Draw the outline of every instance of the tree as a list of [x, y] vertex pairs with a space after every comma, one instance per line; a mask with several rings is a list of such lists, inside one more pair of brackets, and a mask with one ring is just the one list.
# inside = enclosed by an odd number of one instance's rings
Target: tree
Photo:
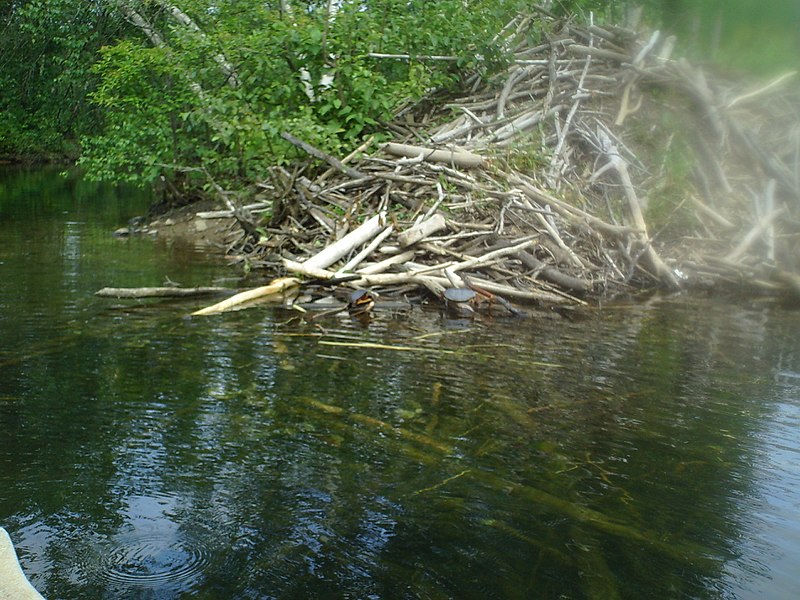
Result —
[[87, 94], [94, 87], [96, 79], [90, 68], [100, 46], [124, 35], [124, 24], [115, 12], [97, 0], [17, 0], [4, 3], [0, 9], [4, 24], [0, 37], [0, 85], [4, 91], [0, 98], [0, 155], [29, 155], [76, 154], [79, 134], [95, 131], [96, 111], [87, 101]]

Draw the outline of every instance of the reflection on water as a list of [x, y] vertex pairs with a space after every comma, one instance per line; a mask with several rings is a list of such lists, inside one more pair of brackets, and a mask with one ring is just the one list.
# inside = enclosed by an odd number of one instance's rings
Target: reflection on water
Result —
[[[8, 205], [19, 213], [29, 209], [4, 199], [0, 235], [0, 428], [0, 520], [17, 544], [25, 570], [39, 589], [51, 598], [543, 598], [686, 597], [713, 598], [789, 598], [800, 582], [795, 566], [800, 551], [798, 441], [800, 362], [796, 348], [800, 314], [765, 306], [734, 306], [678, 296], [624, 309], [607, 309], [579, 320], [481, 321], [451, 327], [434, 311], [415, 310], [411, 317], [380, 313], [366, 329], [345, 314], [325, 318], [320, 328], [299, 324], [281, 309], [257, 309], [205, 319], [184, 318], [197, 306], [189, 302], [136, 304], [94, 299], [91, 293], [104, 285], [158, 285], [164, 277], [200, 285], [225, 271], [180, 260], [144, 239], [118, 244], [107, 232], [130, 217], [131, 198], [77, 211], [74, 191], [58, 200], [65, 211], [43, 211], [6, 228]], [[59, 185], [38, 175], [55, 199]], [[56, 232], [30, 241], [34, 231]]]

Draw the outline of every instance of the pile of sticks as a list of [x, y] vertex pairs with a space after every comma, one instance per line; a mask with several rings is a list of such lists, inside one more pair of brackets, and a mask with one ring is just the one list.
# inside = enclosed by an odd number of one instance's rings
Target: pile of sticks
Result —
[[[541, 11], [512, 20], [499, 35], [513, 56], [507, 71], [486, 81], [478, 72], [464, 77], [465, 96], [444, 103], [435, 96], [400, 111], [388, 127], [396, 141], [379, 145], [369, 141], [340, 161], [286, 132], [283, 136], [313, 161], [290, 168], [275, 166], [259, 185], [258, 203], [210, 216], [236, 216], [246, 232], [231, 249], [254, 266], [315, 278], [358, 275], [349, 285], [407, 293], [414, 288], [441, 296], [443, 288], [464, 286], [460, 273], [481, 288], [511, 299], [546, 304], [576, 304], [654, 286], [673, 288], [727, 283], [800, 294], [798, 239], [800, 235], [800, 101], [788, 75], [756, 88], [710, 78], [702, 69], [671, 57], [676, 40], [656, 32], [642, 38], [631, 29], [575, 24]], [[646, 205], [659, 191], [652, 186], [664, 168], [662, 156], [654, 160], [637, 157], [637, 138], [661, 127], [660, 118], [667, 110], [678, 116], [675, 135], [690, 140], [691, 181], [667, 221], [680, 218], [684, 230], [669, 237], [649, 230]], [[374, 60], [407, 60], [403, 55], [376, 55]], [[449, 57], [413, 57], [417, 60], [443, 60]], [[659, 131], [669, 144], [674, 133]]]

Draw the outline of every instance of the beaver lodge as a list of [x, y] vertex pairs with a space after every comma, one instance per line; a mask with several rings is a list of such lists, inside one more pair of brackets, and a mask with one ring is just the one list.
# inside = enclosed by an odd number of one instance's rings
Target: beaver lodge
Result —
[[[535, 16], [519, 16], [498, 33], [513, 50], [513, 60], [506, 71], [485, 81], [478, 74], [464, 73], [461, 95], [446, 98], [434, 92], [426, 101], [404, 107], [385, 128], [393, 138], [390, 142], [370, 140], [344, 158], [327, 155], [286, 131], [283, 135], [308, 159], [291, 167], [277, 166], [247, 194], [216, 190], [228, 210], [198, 214], [199, 219], [231, 218], [229, 253], [248, 266], [283, 278], [250, 293], [244, 300], [299, 288], [302, 281], [332, 279], [353, 288], [369, 288], [384, 296], [443, 297], [445, 288], [473, 287], [514, 302], [548, 306], [579, 305], [655, 287], [721, 289], [800, 296], [800, 118], [800, 95], [792, 73], [761, 83], [722, 76], [673, 56], [674, 37], [560, 20], [539, 10]], [[380, 54], [374, 60], [406, 60], [408, 56]], [[434, 56], [415, 59], [451, 60]]]

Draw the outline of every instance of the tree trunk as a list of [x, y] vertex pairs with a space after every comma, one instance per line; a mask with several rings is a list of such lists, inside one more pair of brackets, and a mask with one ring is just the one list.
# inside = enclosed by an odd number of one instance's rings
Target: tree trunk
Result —
[[[168, 46], [160, 32], [132, 6], [128, 0], [117, 0], [116, 5], [127, 20], [143, 32], [154, 46], [164, 49]], [[206, 35], [190, 17], [177, 6], [165, 3], [159, 3], [175, 21], [189, 29], [203, 39], [207, 39]], [[233, 88], [239, 87], [239, 79], [234, 67], [221, 52], [212, 57], [225, 76], [227, 85]], [[190, 79], [192, 88], [201, 98], [206, 97], [199, 84]]]
[[[207, 39], [206, 35], [194, 21], [185, 13], [176, 6], [167, 4], [161, 4], [167, 10], [174, 20], [190, 29], [203, 39]], [[226, 84], [233, 88], [239, 87], [240, 82], [235, 69], [230, 61], [220, 52], [211, 57], [217, 63], [226, 78]]]

